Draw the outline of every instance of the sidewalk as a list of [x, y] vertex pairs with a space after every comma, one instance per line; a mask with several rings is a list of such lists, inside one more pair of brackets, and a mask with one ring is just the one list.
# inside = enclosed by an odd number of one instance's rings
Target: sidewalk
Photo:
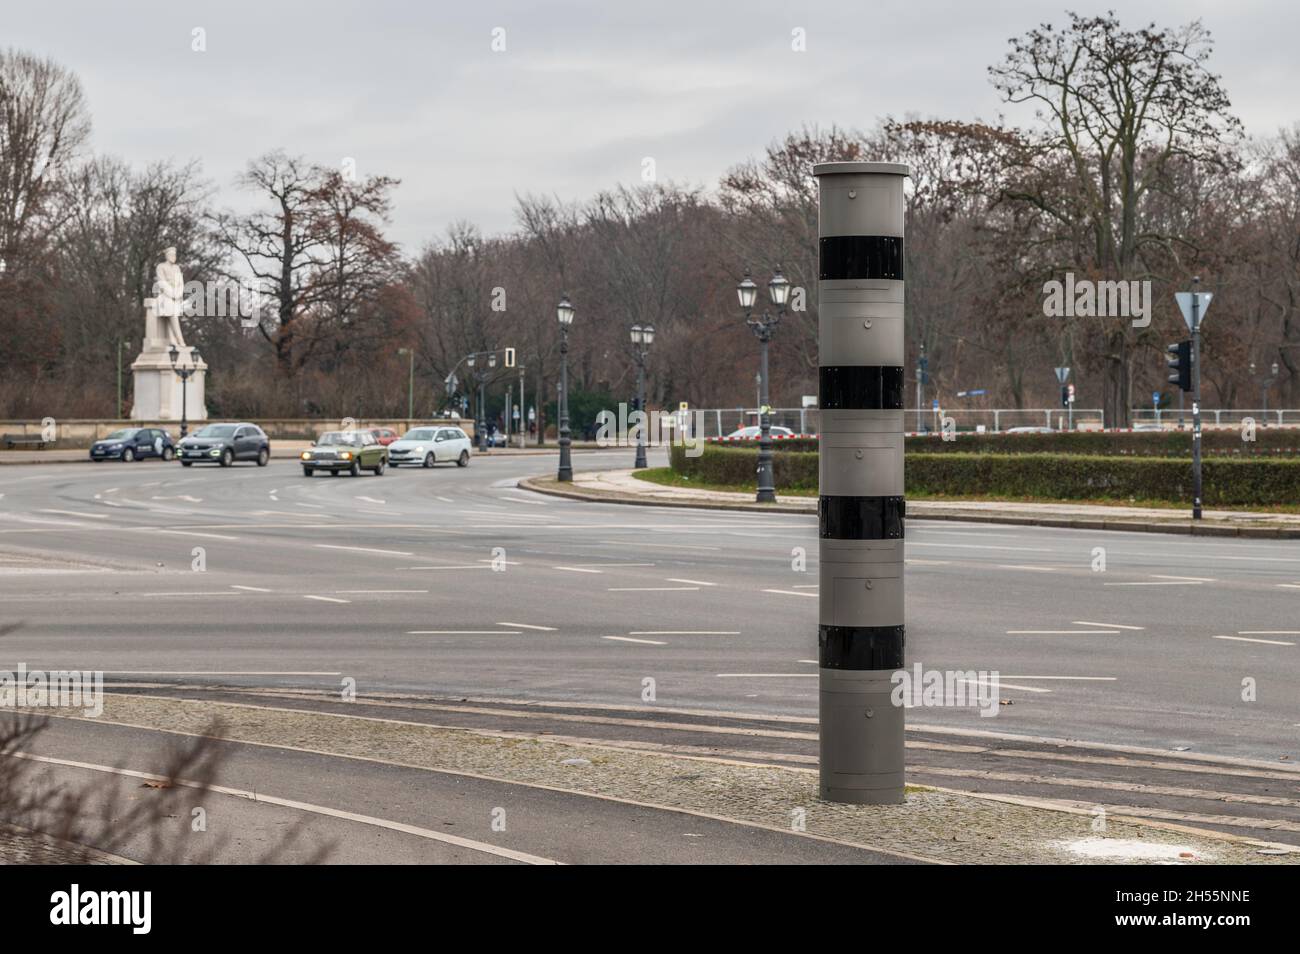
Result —
[[[1273, 539], [1300, 539], [1300, 514], [1207, 510], [1199, 523], [1191, 520], [1189, 510], [1113, 505], [945, 500], [907, 500], [906, 513], [909, 519], [951, 520], [1095, 530], [1112, 530]], [[520, 480], [521, 487], [553, 495], [598, 502], [766, 512], [816, 514], [818, 505], [817, 497], [779, 497], [776, 504], [756, 504], [752, 494], [665, 486], [636, 478], [631, 470], [576, 473], [572, 484], [560, 484], [551, 477]]]

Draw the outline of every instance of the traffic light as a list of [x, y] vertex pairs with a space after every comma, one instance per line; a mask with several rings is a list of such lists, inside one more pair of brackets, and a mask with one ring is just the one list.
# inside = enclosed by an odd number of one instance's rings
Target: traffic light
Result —
[[516, 365], [516, 355], [515, 348], [505, 348], [505, 368], [514, 368]]
[[1062, 385], [1060, 390], [1061, 402], [1061, 407], [1066, 407], [1069, 405], [1070, 387], [1066, 385]]
[[1166, 360], [1167, 368], [1169, 372], [1167, 380], [1171, 383], [1177, 384], [1182, 391], [1187, 392], [1192, 390], [1192, 364], [1191, 341], [1187, 340], [1167, 346], [1167, 351], [1170, 355]]

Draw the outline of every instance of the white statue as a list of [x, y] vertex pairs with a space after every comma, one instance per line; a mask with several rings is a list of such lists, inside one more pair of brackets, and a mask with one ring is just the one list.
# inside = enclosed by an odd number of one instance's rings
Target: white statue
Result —
[[182, 270], [176, 263], [177, 252], [175, 246], [164, 249], [165, 260], [157, 265], [154, 289], [156, 314], [165, 324], [167, 343], [180, 348], [185, 348], [180, 322], [180, 317], [184, 310], [184, 282]]

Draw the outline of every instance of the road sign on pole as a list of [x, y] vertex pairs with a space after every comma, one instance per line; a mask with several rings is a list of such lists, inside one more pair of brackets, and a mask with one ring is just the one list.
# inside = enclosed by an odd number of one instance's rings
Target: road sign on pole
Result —
[[1057, 367], [1054, 370], [1056, 376], [1059, 384], [1064, 385], [1069, 377], [1070, 371], [1070, 367]]
[[[1203, 323], [1214, 293], [1195, 292], [1181, 292], [1175, 293], [1176, 300], [1189, 330], [1193, 330], [1194, 323], [1198, 325]], [[1194, 283], [1198, 282], [1199, 278], [1193, 278]]]
[[[865, 804], [895, 804], [904, 801], [904, 707], [893, 700], [894, 674], [904, 666], [904, 536], [903, 433], [904, 419], [903, 250], [906, 164], [855, 161], [819, 163], [812, 170], [819, 183], [819, 364], [821, 453], [819, 467], [819, 678], [820, 796], [829, 801]], [[924, 371], [922, 364], [918, 379], [918, 410]]]
[[1199, 292], [1199, 277], [1193, 277], [1193, 291], [1189, 293], [1177, 293], [1176, 297], [1191, 333], [1191, 362], [1193, 405], [1193, 520], [1202, 520], [1202, 466], [1201, 443], [1202, 434], [1201, 417], [1200, 329], [1205, 309], [1207, 309], [1213, 294]]

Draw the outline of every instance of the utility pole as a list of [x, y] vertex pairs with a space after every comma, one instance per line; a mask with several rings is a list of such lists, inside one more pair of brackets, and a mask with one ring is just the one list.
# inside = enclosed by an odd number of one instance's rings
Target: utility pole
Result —
[[817, 163], [812, 170], [819, 183], [819, 444], [819, 653], [820, 797], [831, 801], [866, 804], [895, 804], [904, 801], [904, 707], [893, 703], [894, 673], [904, 665], [904, 353], [903, 183], [910, 170], [904, 164], [856, 161]]
[[1193, 520], [1202, 520], [1202, 450], [1200, 348], [1200, 314], [1199, 275], [1192, 280], [1193, 288], [1191, 306], [1192, 370], [1193, 384]]

